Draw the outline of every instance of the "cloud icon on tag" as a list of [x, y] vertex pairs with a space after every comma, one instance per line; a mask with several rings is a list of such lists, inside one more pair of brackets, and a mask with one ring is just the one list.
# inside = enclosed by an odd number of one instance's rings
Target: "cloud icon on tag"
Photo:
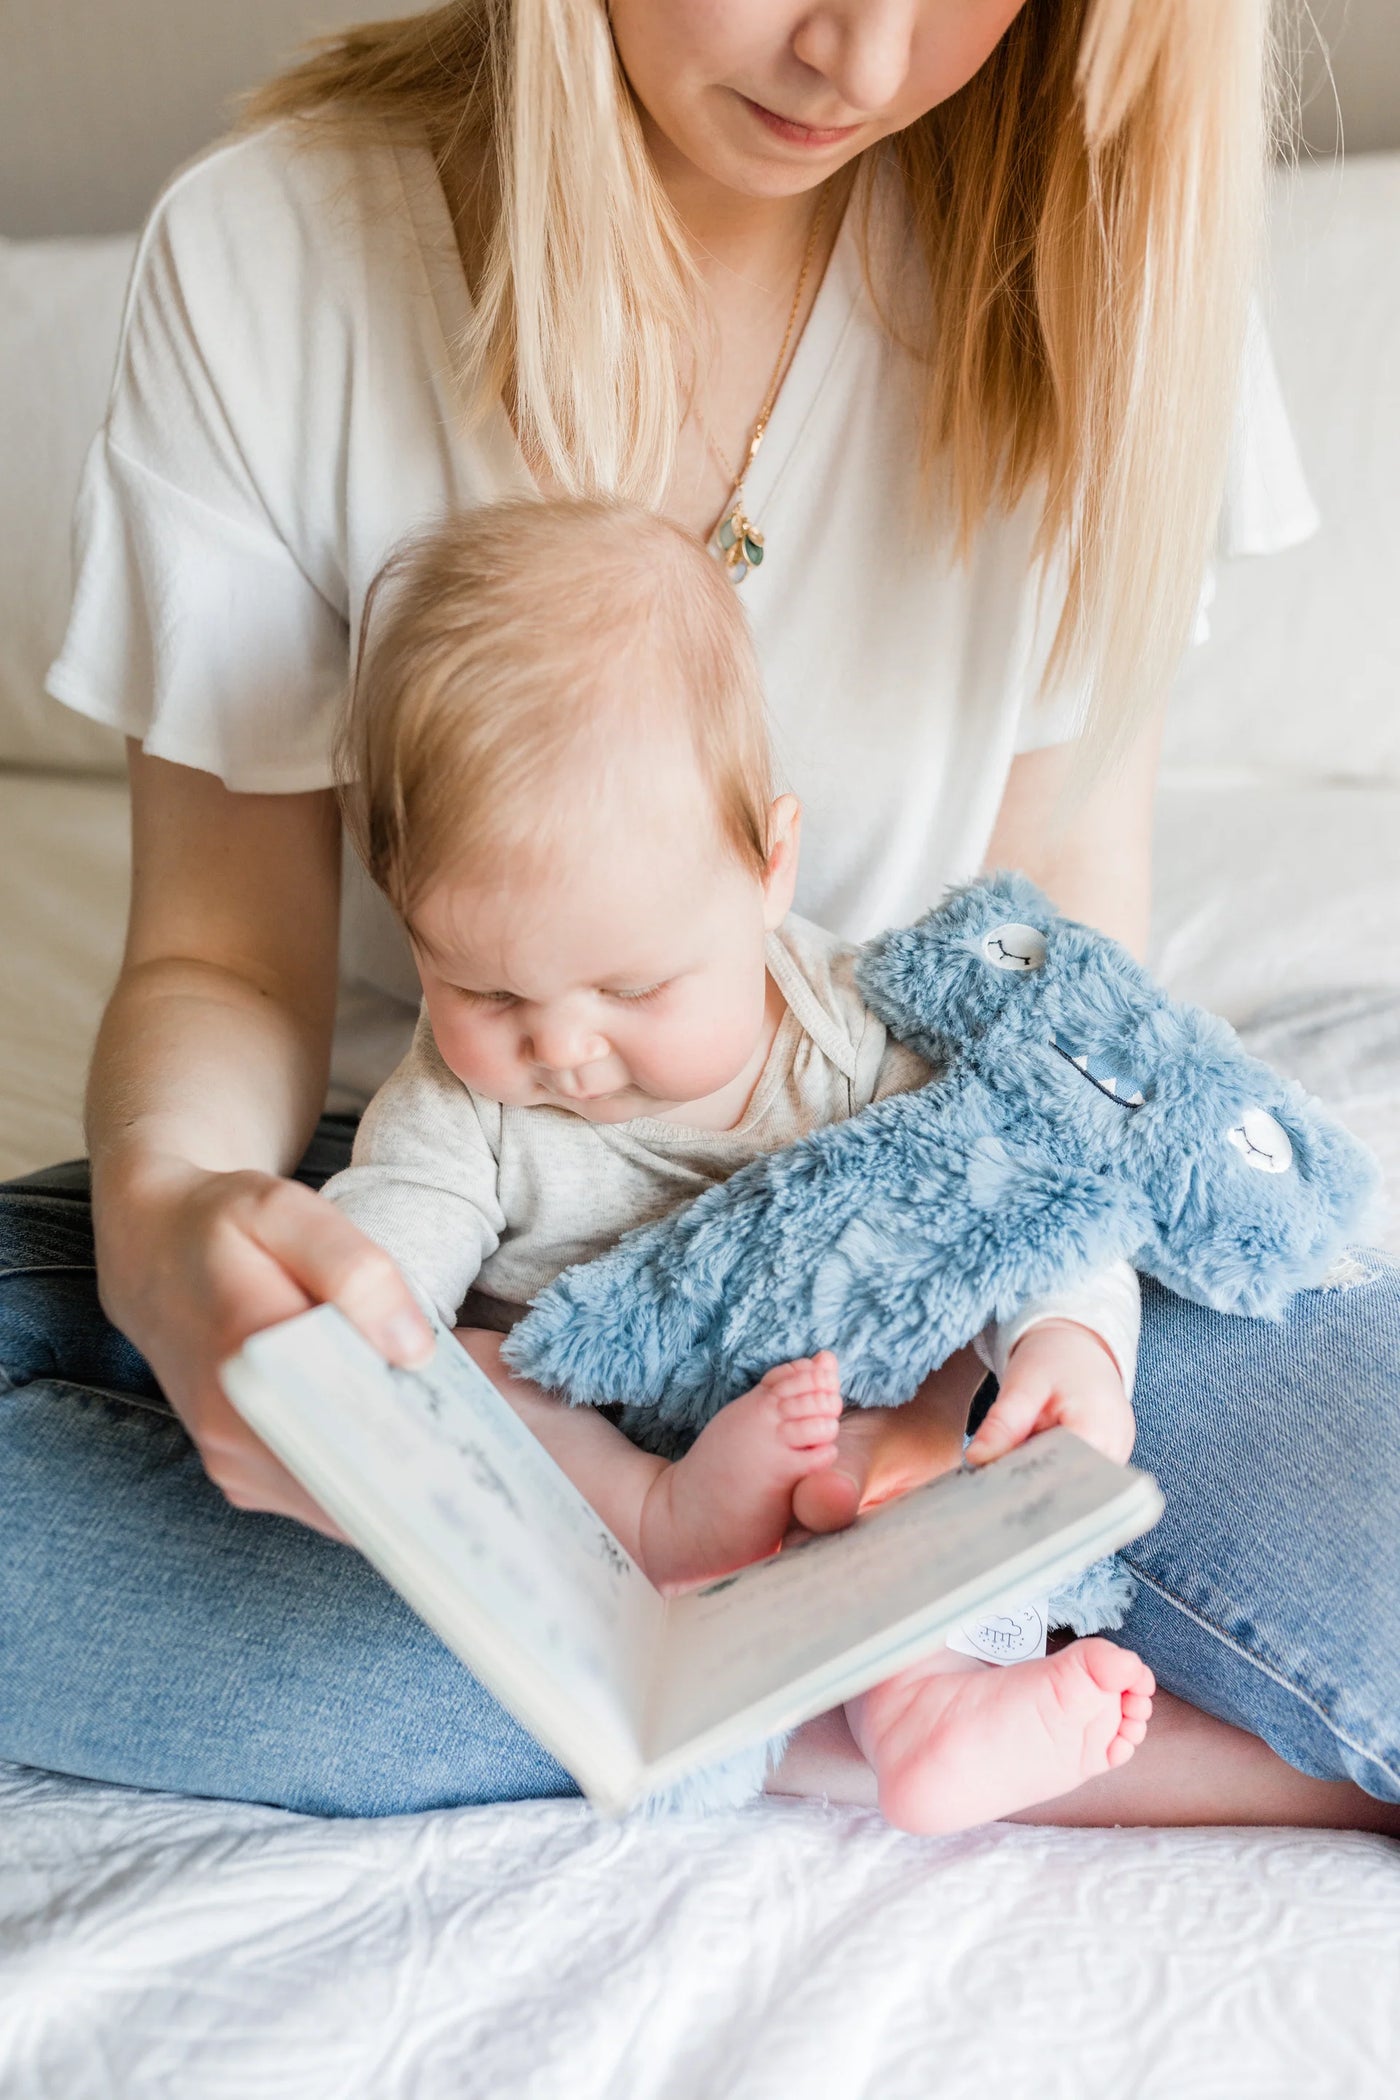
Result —
[[965, 1620], [948, 1639], [946, 1645], [949, 1649], [989, 1662], [1006, 1665], [1045, 1656], [1046, 1650], [1048, 1600], [1038, 1600], [1014, 1609], [981, 1615]]

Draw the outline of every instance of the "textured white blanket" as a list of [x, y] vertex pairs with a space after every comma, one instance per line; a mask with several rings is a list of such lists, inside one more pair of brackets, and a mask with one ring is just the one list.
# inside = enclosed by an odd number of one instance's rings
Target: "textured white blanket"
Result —
[[713, 1818], [606, 1825], [571, 1803], [466, 1811], [354, 1824], [0, 1774], [0, 2093], [10, 2100], [589, 2100], [1032, 2100], [1392, 2100], [1400, 2081], [1400, 1854], [1379, 1839], [1278, 1832], [1065, 1832], [1004, 1828], [938, 1841], [902, 1838], [860, 1813], [778, 1803]]

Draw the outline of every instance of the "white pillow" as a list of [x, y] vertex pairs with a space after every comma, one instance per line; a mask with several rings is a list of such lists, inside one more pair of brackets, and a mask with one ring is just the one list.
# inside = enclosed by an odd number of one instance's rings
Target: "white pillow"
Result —
[[44, 694], [42, 680], [63, 636], [71, 591], [70, 525], [83, 459], [105, 413], [125, 293], [134, 251], [134, 236], [87, 240], [12, 241], [0, 238], [0, 763], [101, 773], [123, 771], [123, 740], [117, 732], [83, 719]]
[[1341, 165], [1306, 169], [1279, 184], [1271, 217], [1273, 280], [1266, 299], [1267, 322], [1287, 414], [1322, 524], [1314, 537], [1281, 553], [1221, 562], [1208, 642], [1188, 652], [1168, 721], [1165, 758], [1170, 771], [1400, 783], [1400, 338], [1400, 153], [1356, 156]]

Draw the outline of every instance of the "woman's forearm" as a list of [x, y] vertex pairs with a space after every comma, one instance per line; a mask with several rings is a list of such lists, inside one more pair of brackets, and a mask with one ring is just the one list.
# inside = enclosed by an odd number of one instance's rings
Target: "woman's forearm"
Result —
[[162, 1180], [252, 1169], [275, 1175], [295, 1165], [323, 1101], [334, 1013], [339, 885], [339, 826], [333, 797], [324, 791], [285, 796], [237, 794], [209, 775], [155, 758], [129, 746], [133, 820], [132, 896], [125, 959], [96, 1043], [88, 1089], [87, 1128], [100, 1240], [109, 1206], [126, 1222]]
[[88, 1091], [86, 1124], [96, 1192], [158, 1170], [163, 1161], [214, 1172], [252, 1168], [279, 1174], [295, 1164], [313, 1128], [324, 1097], [329, 1055], [330, 1013], [293, 1009], [251, 981], [221, 966], [184, 958], [162, 958], [124, 970], [106, 1011], [97, 1041]]
[[1084, 788], [1075, 789], [1075, 750], [1069, 744], [1026, 753], [1014, 760], [986, 860], [987, 868], [1014, 867], [1031, 876], [1065, 915], [1092, 924], [1121, 941], [1138, 957], [1145, 953], [1149, 934], [1153, 800], [1160, 748], [1161, 722], [1150, 722], [1116, 769]]

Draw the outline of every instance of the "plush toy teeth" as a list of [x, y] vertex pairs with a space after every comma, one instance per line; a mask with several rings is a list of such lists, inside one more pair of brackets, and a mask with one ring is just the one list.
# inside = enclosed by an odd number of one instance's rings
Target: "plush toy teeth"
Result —
[[1103, 1058], [1079, 1051], [1052, 1035], [1050, 1046], [1103, 1093], [1123, 1107], [1134, 1109], [1144, 1105], [1145, 1095], [1140, 1084], [1113, 1071]]

